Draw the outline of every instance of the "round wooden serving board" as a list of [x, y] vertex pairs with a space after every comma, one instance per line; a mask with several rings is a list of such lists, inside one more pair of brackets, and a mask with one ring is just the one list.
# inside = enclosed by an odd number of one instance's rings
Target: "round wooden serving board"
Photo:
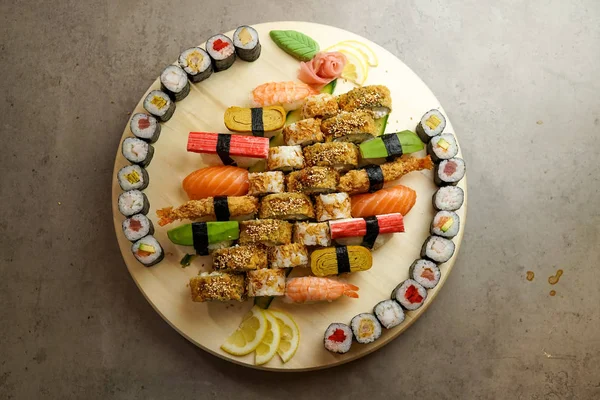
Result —
[[[167, 255], [159, 265], [147, 268], [136, 261], [130, 250], [131, 244], [123, 235], [121, 225], [124, 218], [118, 211], [117, 199], [121, 191], [116, 178], [117, 171], [127, 164], [119, 148], [116, 157], [112, 190], [114, 224], [119, 245], [129, 271], [143, 294], [161, 316], [177, 331], [196, 345], [213, 354], [236, 363], [253, 367], [254, 355], [235, 357], [222, 351], [219, 346], [237, 328], [243, 316], [253, 304], [252, 299], [242, 303], [195, 303], [191, 301], [188, 282], [191, 277], [211, 267], [210, 257], [197, 257], [190, 267], [182, 268], [179, 263], [185, 252], [193, 253], [193, 248], [173, 245], [167, 238], [167, 230], [175, 226], [158, 227], [156, 209], [179, 205], [187, 200], [180, 183], [191, 172], [202, 167], [199, 155], [185, 151], [189, 131], [227, 132], [223, 120], [223, 114], [228, 106], [249, 106], [250, 91], [263, 82], [295, 80], [300, 63], [282, 51], [269, 39], [269, 31], [276, 29], [301, 31], [314, 38], [323, 49], [344, 40], [355, 40], [368, 44], [379, 57], [379, 67], [370, 68], [367, 84], [383, 84], [390, 88], [394, 102], [386, 132], [414, 129], [419, 119], [428, 110], [438, 108], [444, 112], [438, 100], [418, 76], [396, 57], [381, 47], [357, 35], [334, 27], [302, 22], [273, 22], [253, 26], [259, 32], [263, 52], [256, 62], [248, 63], [238, 59], [230, 69], [214, 74], [204, 82], [193, 84], [189, 96], [177, 104], [173, 118], [163, 125], [160, 138], [155, 145], [155, 156], [147, 169], [151, 183], [145, 191], [151, 206], [148, 216], [155, 224], [157, 237]], [[343, 298], [333, 302], [307, 305], [284, 304], [279, 298], [273, 301], [271, 308], [288, 312], [298, 324], [301, 334], [300, 344], [296, 355], [284, 365], [277, 356], [260, 368], [271, 370], [309, 370], [335, 366], [361, 357], [382, 347], [407, 329], [431, 304], [451, 271], [460, 247], [465, 225], [467, 201], [458, 212], [462, 220], [460, 233], [454, 240], [456, 247], [455, 257], [441, 266], [442, 277], [438, 287], [428, 291], [428, 297], [423, 307], [414, 312], [409, 312], [401, 325], [384, 333], [377, 342], [367, 345], [354, 343], [350, 352], [341, 356], [330, 353], [323, 348], [323, 333], [331, 322], [347, 323], [358, 313], [371, 312], [375, 304], [389, 297], [394, 287], [408, 277], [409, 266], [417, 258], [434, 214], [430, 198], [436, 189], [430, 171], [410, 173], [399, 182], [417, 191], [417, 203], [405, 219], [406, 233], [394, 235], [393, 239], [373, 254], [372, 270], [352, 274], [345, 279], [359, 287], [359, 299]], [[339, 79], [335, 94], [346, 92], [354, 86]], [[145, 93], [160, 87], [158, 78]], [[127, 124], [122, 140], [132, 135]], [[141, 99], [134, 112], [144, 112]], [[449, 119], [445, 132], [454, 132]], [[460, 184], [467, 195], [466, 177]], [[195, 44], [181, 43], [182, 49]]]

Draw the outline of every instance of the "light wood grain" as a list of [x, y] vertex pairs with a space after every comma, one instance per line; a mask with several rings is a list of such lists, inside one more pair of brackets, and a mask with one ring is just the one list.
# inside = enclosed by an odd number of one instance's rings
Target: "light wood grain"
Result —
[[[151, 203], [149, 216], [157, 226], [155, 235], [167, 253], [165, 259], [155, 267], [147, 268], [138, 263], [130, 252], [130, 242], [125, 239], [120, 226], [124, 218], [118, 211], [117, 199], [121, 191], [115, 177], [112, 188], [113, 215], [117, 239], [127, 267], [142, 293], [159, 314], [175, 329], [190, 341], [213, 354], [239, 364], [253, 367], [253, 356], [233, 357], [219, 350], [223, 340], [237, 327], [246, 311], [252, 306], [252, 301], [241, 303], [193, 303], [187, 285], [189, 278], [210, 267], [210, 257], [197, 258], [190, 267], [184, 269], [178, 264], [183, 255], [194, 249], [172, 245], [166, 235], [168, 227], [158, 227], [155, 211], [160, 208], [183, 203], [187, 199], [180, 184], [186, 175], [202, 166], [199, 155], [186, 152], [187, 135], [191, 131], [226, 132], [222, 116], [228, 105], [249, 106], [249, 92], [258, 85], [270, 81], [294, 80], [299, 63], [275, 46], [267, 34], [273, 29], [293, 29], [309, 34], [324, 48], [344, 40], [352, 39], [366, 43], [375, 50], [380, 61], [379, 67], [370, 69], [367, 84], [384, 84], [390, 88], [393, 99], [393, 109], [386, 132], [414, 129], [418, 120], [424, 112], [433, 108], [443, 109], [433, 94], [415, 73], [385, 49], [359, 36], [337, 28], [304, 22], [278, 22], [255, 25], [263, 45], [261, 58], [252, 64], [239, 60], [228, 70], [214, 74], [206, 81], [193, 85], [189, 97], [178, 103], [174, 117], [163, 125], [161, 136], [155, 147], [154, 159], [148, 168], [151, 183], [145, 191]], [[408, 277], [408, 268], [419, 254], [422, 243], [427, 236], [434, 211], [431, 204], [432, 195], [436, 189], [430, 171], [409, 174], [398, 182], [417, 190], [417, 203], [405, 219], [406, 233], [394, 235], [393, 239], [374, 253], [374, 266], [369, 271], [352, 274], [346, 280], [360, 287], [360, 299], [344, 298], [334, 302], [308, 305], [288, 305], [276, 298], [270, 308], [286, 311], [292, 315], [301, 330], [300, 347], [292, 360], [284, 364], [276, 357], [260, 369], [297, 371], [331, 367], [359, 358], [382, 347], [408, 328], [431, 304], [452, 270], [465, 229], [467, 200], [458, 213], [461, 218], [461, 230], [455, 239], [456, 253], [450, 261], [441, 266], [442, 277], [438, 286], [429, 292], [424, 307], [414, 312], [408, 312], [405, 322], [394, 329], [385, 332], [376, 343], [365, 345], [354, 343], [350, 352], [344, 355], [334, 355], [323, 349], [323, 332], [331, 322], [348, 322], [355, 314], [371, 311], [376, 302], [389, 298], [392, 288]], [[113, 175], [127, 163], [118, 149]], [[341, 82], [335, 93], [342, 93], [352, 88], [351, 84]], [[146, 92], [160, 87], [158, 78]], [[127, 125], [123, 133], [123, 139], [132, 135]], [[466, 176], [459, 186], [467, 193]], [[448, 118], [446, 132], [455, 132]], [[140, 101], [134, 112], [144, 112]]]

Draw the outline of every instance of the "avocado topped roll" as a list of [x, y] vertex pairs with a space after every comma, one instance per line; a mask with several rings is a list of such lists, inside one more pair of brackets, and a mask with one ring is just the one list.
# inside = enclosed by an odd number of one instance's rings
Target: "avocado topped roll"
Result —
[[321, 129], [328, 141], [340, 141], [356, 143], [360, 143], [376, 136], [377, 132], [374, 119], [371, 112], [359, 110], [352, 112], [342, 112], [335, 116], [324, 120], [321, 124]]
[[384, 117], [390, 113], [392, 108], [392, 101], [390, 91], [386, 86], [380, 85], [374, 85], [356, 88], [346, 93], [339, 96], [338, 101], [340, 110], [346, 111], [365, 110], [371, 111], [376, 119]]

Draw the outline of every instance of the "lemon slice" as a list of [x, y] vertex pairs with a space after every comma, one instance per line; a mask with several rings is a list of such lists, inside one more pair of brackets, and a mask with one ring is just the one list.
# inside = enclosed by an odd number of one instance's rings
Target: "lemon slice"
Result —
[[249, 354], [257, 348], [267, 333], [267, 321], [266, 317], [261, 309], [255, 306], [244, 316], [244, 317], [241, 323], [235, 332], [227, 338], [221, 349], [230, 354], [238, 356]]
[[280, 327], [275, 317], [267, 311], [262, 311], [267, 321], [267, 330], [265, 335], [262, 340], [255, 349], [255, 364], [260, 365], [264, 364], [271, 360], [275, 355], [280, 344], [281, 332]]
[[349, 51], [345, 49], [340, 49], [336, 50], [344, 54], [347, 58], [347, 63], [344, 68], [342, 72], [341, 77], [358, 85], [363, 85], [367, 78], [368, 74], [368, 67], [364, 59], [355, 52]]
[[358, 41], [352, 40], [348, 40], [340, 43], [339, 44], [349, 45], [355, 48], [360, 51], [367, 56], [369, 66], [375, 67], [378, 66], [378, 59], [375, 53], [369, 46], [364, 43]]
[[279, 311], [272, 310], [267, 312], [269, 312], [277, 319], [281, 332], [281, 340], [277, 352], [279, 356], [284, 363], [290, 360], [294, 355], [298, 349], [300, 338], [300, 333], [297, 325], [293, 319], [286, 313]]

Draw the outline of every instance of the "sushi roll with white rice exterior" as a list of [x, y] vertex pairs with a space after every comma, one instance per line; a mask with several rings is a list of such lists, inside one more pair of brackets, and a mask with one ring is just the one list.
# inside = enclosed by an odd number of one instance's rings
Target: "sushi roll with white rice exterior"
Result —
[[459, 217], [455, 212], [451, 211], [438, 211], [434, 217], [432, 222], [430, 231], [432, 235], [436, 235], [447, 238], [451, 238], [455, 237], [458, 233], [460, 225], [460, 221]]
[[371, 343], [380, 338], [382, 333], [382, 327], [379, 321], [373, 314], [367, 313], [361, 313], [352, 318], [351, 322], [351, 326], [354, 337], [358, 343], [365, 344]]
[[138, 138], [146, 141], [150, 143], [153, 143], [157, 141], [160, 135], [161, 127], [157, 120], [154, 116], [143, 113], [135, 113], [130, 122], [130, 129], [134, 135]]
[[161, 246], [157, 240], [152, 235], [148, 235], [132, 244], [131, 250], [136, 259], [145, 266], [148, 267], [155, 265], [164, 259], [164, 252]]
[[272, 296], [282, 296], [285, 294], [286, 278], [286, 271], [283, 269], [270, 269], [265, 268], [254, 270], [247, 272], [247, 292], [249, 297]]
[[405, 315], [403, 310], [399, 303], [394, 300], [385, 300], [378, 303], [374, 308], [373, 312], [383, 327], [390, 329], [402, 323], [405, 319]]
[[146, 215], [149, 210], [149, 202], [145, 194], [138, 190], [132, 190], [121, 193], [118, 199], [118, 204], [119, 210], [124, 216], [128, 217], [138, 213]]
[[421, 257], [429, 259], [439, 264], [447, 262], [453, 255], [455, 251], [455, 246], [452, 240], [437, 236], [429, 236], [425, 241], [422, 247], [421, 252]]
[[285, 192], [285, 177], [283, 172], [278, 171], [269, 171], [265, 172], [249, 173], [248, 178], [249, 186], [248, 195], [257, 196], [261, 196], [265, 195]]
[[434, 194], [432, 200], [434, 208], [441, 211], [455, 211], [460, 209], [464, 201], [464, 193], [463, 189], [457, 186], [446, 186], [438, 189]]
[[269, 148], [269, 151], [267, 165], [267, 169], [272, 171], [277, 170], [285, 172], [302, 169], [304, 166], [304, 158], [301, 145], [295, 145], [293, 146], [278, 146]]
[[458, 146], [455, 139], [454, 135], [450, 134], [444, 134], [433, 137], [427, 146], [427, 152], [431, 157], [433, 162], [436, 163], [440, 162], [444, 160], [452, 158], [456, 156], [458, 152]]
[[325, 349], [331, 352], [341, 354], [347, 353], [351, 349], [353, 334], [351, 329], [348, 325], [341, 323], [333, 323], [329, 325], [324, 334], [324, 345]]
[[270, 268], [283, 268], [304, 267], [308, 267], [309, 261], [308, 249], [304, 245], [297, 243], [292, 243], [290, 244], [270, 247], [267, 249], [268, 253], [268, 260]]
[[145, 141], [134, 137], [128, 137], [123, 141], [122, 146], [122, 154], [130, 163], [140, 165], [141, 167], [145, 167], [149, 165], [153, 157], [154, 151], [154, 147]]
[[154, 234], [154, 227], [152, 222], [149, 218], [142, 214], [137, 214], [123, 221], [122, 226], [123, 231], [125, 236], [128, 240], [133, 242], [138, 240], [145, 236]]
[[122, 189], [126, 191], [131, 190], [144, 190], [148, 186], [149, 182], [149, 177], [147, 171], [138, 165], [130, 165], [124, 167], [119, 170], [117, 176], [119, 184]]
[[318, 221], [324, 221], [351, 218], [351, 203], [349, 195], [347, 193], [341, 192], [342, 193], [322, 194], [315, 197], [315, 206]]
[[190, 91], [190, 84], [187, 78], [187, 74], [181, 67], [174, 65], [170, 65], [164, 69], [160, 76], [161, 86], [162, 90], [170, 96], [172, 100], [179, 101], [187, 97]]
[[236, 55], [234, 45], [230, 38], [220, 33], [209, 38], [206, 43], [206, 49], [212, 60], [213, 64], [213, 68], [216, 73], [227, 69], [231, 67], [236, 59]]
[[422, 306], [427, 296], [427, 290], [419, 283], [412, 279], [407, 279], [396, 287], [392, 293], [392, 299], [396, 300], [405, 309], [411, 311], [418, 309]]
[[447, 160], [443, 160], [434, 170], [434, 181], [437, 186], [441, 186], [456, 185], [464, 177], [466, 170], [466, 166], [464, 160], [460, 158], [455, 157]]
[[429, 260], [423, 259], [415, 260], [409, 269], [409, 277], [417, 282], [427, 289], [432, 289], [438, 284], [441, 277], [441, 273], [439, 267], [433, 262]]
[[143, 102], [143, 105], [146, 110], [147, 111], [154, 116], [161, 122], [165, 122], [169, 120], [173, 115], [175, 111], [176, 106], [174, 101], [172, 101], [168, 94], [162, 91], [158, 90], [152, 90], [146, 97]]
[[178, 61], [180, 66], [187, 74], [191, 82], [196, 83], [200, 82], [208, 78], [213, 72], [211, 59], [206, 51], [198, 47], [193, 47], [183, 51], [180, 55]]
[[233, 34], [233, 43], [238, 57], [243, 60], [248, 62], [252, 62], [258, 59], [261, 53], [261, 46], [258, 33], [255, 29], [249, 26], [239, 26]]
[[329, 226], [327, 223], [298, 222], [294, 224], [293, 237], [293, 242], [301, 244], [305, 246], [319, 246], [326, 247], [331, 245], [331, 240]]
[[446, 124], [446, 119], [440, 111], [436, 109], [433, 109], [424, 114], [416, 128], [416, 132], [424, 143], [428, 143], [434, 137], [442, 133], [445, 128]]

